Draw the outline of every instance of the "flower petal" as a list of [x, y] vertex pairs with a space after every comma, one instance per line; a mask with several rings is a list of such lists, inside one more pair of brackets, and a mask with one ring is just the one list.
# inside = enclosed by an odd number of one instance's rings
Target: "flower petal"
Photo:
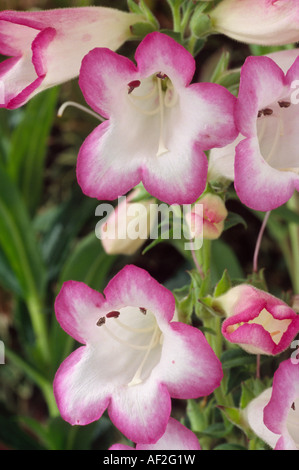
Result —
[[162, 354], [160, 362], [153, 373], [163, 376], [163, 381], [167, 386], [171, 397], [183, 399], [192, 398], [209, 395], [219, 386], [222, 379], [222, 367], [220, 362], [204, 336], [199, 330], [188, 325], [173, 321], [170, 325], [171, 330], [164, 334], [164, 340]]
[[290, 171], [280, 171], [273, 168], [269, 165], [261, 155], [259, 144], [257, 138], [253, 138], [244, 140], [237, 145], [235, 163], [235, 189], [241, 201], [247, 206], [255, 210], [264, 211], [268, 211], [277, 208], [289, 200], [293, 194], [295, 189], [299, 190], [299, 176]]

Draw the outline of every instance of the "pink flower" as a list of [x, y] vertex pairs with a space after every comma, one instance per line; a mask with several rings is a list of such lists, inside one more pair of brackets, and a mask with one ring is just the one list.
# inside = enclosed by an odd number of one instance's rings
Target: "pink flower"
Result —
[[233, 288], [223, 295], [215, 299], [215, 306], [218, 306], [227, 316], [222, 325], [222, 332], [225, 338], [230, 342], [238, 344], [249, 353], [256, 354], [276, 355], [287, 349], [292, 341], [299, 331], [299, 316], [289, 306], [279, 299], [266, 292], [249, 285], [244, 284]]
[[32, 96], [45, 89], [72, 79], [78, 76], [81, 62], [86, 53], [97, 46], [108, 47], [115, 50], [131, 37], [130, 26], [138, 21], [142, 21], [138, 15], [102, 7], [81, 7], [28, 12], [12, 11], [6, 11], [0, 12], [0, 54], [10, 57], [0, 64], [0, 79], [3, 89], [3, 101], [0, 106], [12, 109], [19, 107], [28, 101]]
[[241, 42], [253, 44], [270, 45], [280, 45], [298, 42], [299, 38], [299, 6], [297, 0], [222, 0], [210, 14], [213, 26], [216, 31]]
[[[134, 450], [201, 450], [201, 448], [198, 439], [195, 434], [176, 420], [173, 418], [171, 416], [167, 425], [166, 430], [162, 437], [154, 444], [137, 444]], [[133, 450], [133, 447], [121, 444], [113, 444], [109, 450]]]
[[[235, 141], [222, 148], [215, 148], [210, 151], [209, 160], [208, 181], [234, 181], [235, 173], [234, 165], [235, 161], [235, 153], [237, 145], [244, 139], [244, 135], [239, 134]], [[282, 70], [286, 74], [297, 58], [299, 54], [299, 49], [283, 50], [266, 55], [275, 62]], [[260, 147], [263, 147], [265, 136], [262, 134], [258, 135]], [[291, 90], [296, 93], [296, 90]]]
[[101, 226], [99, 235], [104, 249], [108, 254], [120, 254], [133, 255], [142, 246], [149, 237], [152, 225], [155, 223], [155, 198], [149, 198], [133, 201], [140, 194], [140, 190], [136, 188], [126, 197], [122, 198], [114, 211], [110, 213], [106, 221]]
[[203, 238], [212, 240], [217, 239], [221, 236], [224, 228], [224, 222], [228, 214], [224, 201], [219, 195], [208, 193], [201, 197], [186, 216], [188, 226], [191, 234], [196, 238], [202, 236]]
[[267, 57], [249, 57], [242, 68], [239, 94], [236, 109], [236, 121], [239, 131], [245, 138], [237, 145], [236, 150], [234, 173], [236, 191], [241, 201], [249, 207], [256, 210], [265, 211], [274, 209], [288, 201], [296, 190], [299, 190], [299, 168], [297, 151], [298, 145], [298, 135], [299, 109], [295, 100], [298, 93], [294, 87], [299, 77], [299, 57], [295, 61], [286, 74], [273, 60]]
[[72, 424], [85, 425], [100, 418], [106, 409], [114, 425], [129, 439], [137, 443], [151, 444], [161, 438], [165, 431], [170, 416], [171, 406], [171, 398], [184, 399], [208, 395], [219, 386], [222, 379], [222, 369], [221, 364], [203, 335], [198, 329], [174, 320], [175, 300], [171, 292], [157, 282], [145, 270], [129, 265], [122, 269], [109, 283], [104, 291], [104, 295], [92, 290], [83, 283], [70, 281], [64, 284], [55, 304], [57, 319], [63, 329], [76, 340], [84, 345], [76, 350], [61, 364], [54, 381], [54, 392], [61, 415], [67, 421]]
[[195, 71], [195, 60], [189, 52], [170, 37], [158, 32], [153, 32], [145, 37], [136, 50], [135, 58], [137, 66], [127, 58], [119, 55], [105, 48], [96, 48], [84, 58], [80, 72], [79, 83], [87, 103], [98, 113], [108, 120], [96, 128], [87, 138], [80, 149], [77, 168], [78, 181], [84, 193], [90, 197], [112, 200], [126, 193], [141, 181], [148, 192], [159, 199], [170, 204], [193, 203], [205, 189], [207, 172], [207, 160], [203, 151], [215, 147], [225, 145], [233, 140], [236, 136], [233, 114], [235, 99], [226, 89], [218, 85], [207, 83], [190, 84]]
[[254, 432], [266, 443], [275, 450], [299, 450], [299, 363], [292, 363], [291, 359], [282, 361], [274, 375], [272, 387], [267, 389], [247, 406], [245, 412], [248, 423]]

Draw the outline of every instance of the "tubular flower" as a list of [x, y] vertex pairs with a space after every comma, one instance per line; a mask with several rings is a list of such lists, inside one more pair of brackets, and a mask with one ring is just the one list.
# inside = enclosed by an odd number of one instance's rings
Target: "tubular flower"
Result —
[[201, 198], [197, 202], [186, 216], [186, 217], [190, 232], [194, 235], [195, 238], [201, 236], [205, 239], [209, 239], [211, 240], [218, 239], [223, 231], [224, 227], [224, 222], [228, 214], [225, 204], [220, 196], [211, 193], [207, 193]]
[[105, 223], [101, 225], [100, 236], [104, 250], [109, 254], [121, 254], [132, 255], [142, 246], [149, 237], [151, 228], [155, 221], [154, 217], [155, 213], [155, 199], [151, 197], [134, 203], [134, 198], [136, 198], [140, 192], [138, 188], [122, 199], [115, 210], [111, 212]]
[[267, 45], [280, 45], [298, 42], [299, 38], [299, 6], [297, 0], [223, 0], [210, 14], [213, 26], [216, 31], [236, 40], [245, 43]]
[[84, 345], [75, 350], [61, 365], [56, 374], [54, 382], [54, 392], [61, 415], [67, 421], [72, 424], [84, 425], [100, 418], [106, 408], [113, 424], [129, 439], [137, 443], [154, 443], [164, 434], [170, 416], [171, 406], [171, 397], [184, 399], [208, 395], [218, 387], [222, 379], [222, 369], [221, 364], [203, 335], [198, 329], [174, 320], [175, 300], [171, 292], [157, 282], [144, 270], [131, 265], [122, 269], [108, 284], [103, 295], [91, 289], [83, 283], [70, 281], [64, 284], [55, 304], [57, 319], [63, 329], [75, 339]]
[[2, 104], [0, 101], [0, 107], [11, 109], [17, 108], [27, 102], [32, 96], [45, 89], [72, 79], [78, 76], [82, 59], [90, 50], [97, 46], [108, 47], [114, 50], [118, 49], [125, 41], [131, 37], [130, 25], [143, 20], [138, 15], [102, 7], [81, 7], [28, 12], [12, 11], [0, 11], [0, 54], [10, 57], [0, 64], [0, 79], [3, 89]]
[[240, 200], [249, 207], [256, 210], [266, 211], [274, 209], [288, 201], [293, 194], [294, 190], [299, 190], [299, 170], [297, 150], [299, 112], [296, 86], [298, 89], [299, 69], [299, 58], [297, 58], [286, 74], [273, 60], [267, 57], [249, 57], [242, 68], [239, 94], [236, 109], [236, 121], [239, 131], [245, 138], [237, 145], [234, 170], [235, 188]]
[[275, 450], [299, 450], [299, 363], [292, 363], [291, 359], [282, 361], [274, 375], [272, 387], [266, 390], [249, 404], [245, 410], [245, 413], [248, 423], [254, 432], [266, 443]]
[[141, 181], [148, 192], [159, 199], [170, 204], [193, 203], [205, 189], [207, 172], [207, 160], [203, 150], [225, 145], [233, 140], [236, 136], [233, 112], [236, 98], [220, 85], [205, 83], [190, 84], [195, 71], [195, 60], [187, 50], [170, 37], [158, 32], [153, 32], [145, 37], [137, 48], [135, 55], [137, 66], [128, 59], [104, 48], [96, 48], [84, 58], [80, 72], [79, 83], [87, 103], [98, 113], [108, 119], [90, 134], [81, 147], [78, 158], [77, 171], [78, 182], [86, 195], [100, 199], [112, 200], [126, 193]]
[[[176, 420], [173, 418], [171, 416], [167, 425], [166, 430], [162, 437], [154, 444], [137, 444], [134, 450], [201, 450], [201, 448], [198, 439], [195, 434]], [[134, 449], [133, 447], [121, 444], [113, 444], [109, 450], [130, 450]]]
[[[240, 133], [235, 141], [222, 148], [215, 148], [210, 151], [209, 160], [208, 181], [217, 181], [221, 180], [228, 181], [234, 181], [234, 167], [236, 146], [245, 138]], [[295, 61], [299, 54], [299, 49], [283, 50], [266, 55], [275, 62], [283, 71], [286, 74]]]
[[225, 338], [232, 343], [236, 343], [249, 353], [256, 354], [276, 355], [288, 348], [291, 342], [299, 331], [299, 316], [286, 304], [279, 299], [268, 293], [248, 285], [244, 284], [233, 288], [223, 295], [215, 299], [215, 306], [224, 312], [227, 316], [222, 325], [222, 332]]

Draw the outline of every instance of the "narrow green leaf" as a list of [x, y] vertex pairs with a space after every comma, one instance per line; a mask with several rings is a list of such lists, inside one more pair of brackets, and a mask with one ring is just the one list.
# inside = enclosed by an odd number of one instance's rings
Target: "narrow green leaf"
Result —
[[22, 120], [12, 134], [7, 169], [8, 173], [19, 188], [26, 205], [29, 209], [30, 213], [34, 213], [39, 204], [43, 182], [45, 159], [48, 151], [49, 137], [54, 120], [58, 94], [58, 88], [52, 88], [39, 94], [35, 97], [26, 105]]

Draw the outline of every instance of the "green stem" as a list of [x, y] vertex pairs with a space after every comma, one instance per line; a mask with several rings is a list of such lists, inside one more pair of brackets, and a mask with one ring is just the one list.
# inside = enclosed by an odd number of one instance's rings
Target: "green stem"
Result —
[[[294, 223], [289, 223], [289, 233], [292, 255], [292, 271], [291, 275], [293, 284], [293, 289], [295, 294], [299, 294], [299, 229], [298, 225]], [[288, 201], [287, 205], [291, 210], [298, 211], [296, 196], [294, 196]]]
[[167, 0], [171, 10], [173, 19], [173, 31], [176, 32], [180, 32], [182, 31], [181, 18], [181, 6], [180, 2], [174, 2], [170, 0]]
[[43, 359], [48, 366], [51, 362], [51, 357], [46, 326], [46, 324], [43, 309], [43, 305], [37, 295], [34, 294], [29, 296], [26, 300], [27, 306], [31, 320], [33, 329], [35, 333], [38, 348], [42, 355]]

